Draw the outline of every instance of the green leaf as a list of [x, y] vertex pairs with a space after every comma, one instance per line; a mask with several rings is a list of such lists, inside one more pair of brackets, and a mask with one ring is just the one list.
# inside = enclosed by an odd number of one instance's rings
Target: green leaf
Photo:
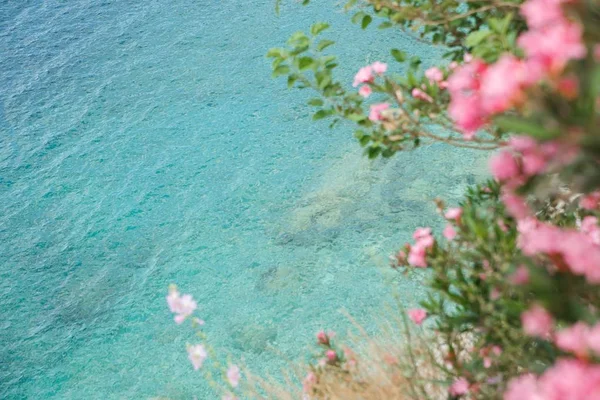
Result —
[[362, 29], [366, 29], [372, 21], [372, 17], [369, 15], [365, 15], [362, 20], [361, 25]]
[[319, 120], [324, 118], [330, 115], [332, 113], [328, 110], [321, 109], [314, 114], [312, 119], [315, 120]]
[[350, 120], [355, 122], [359, 122], [365, 120], [367, 117], [365, 115], [356, 113], [353, 113], [346, 116], [346, 118]]
[[323, 90], [324, 89], [329, 85], [331, 84], [332, 80], [331, 76], [329, 75], [324, 75], [322, 79], [321, 78], [318, 84], [319, 89]]
[[289, 66], [285, 65], [279, 65], [278, 67], [273, 70], [273, 77], [284, 75], [290, 72], [290, 70]]
[[363, 12], [357, 12], [356, 15], [355, 13], [351, 19], [352, 22], [356, 24], [360, 22], [366, 14]]
[[324, 103], [322, 99], [318, 98], [313, 98], [308, 101], [308, 104], [312, 106], [322, 106]]
[[336, 60], [337, 57], [332, 55], [328, 55], [330, 56], [325, 56], [321, 58], [321, 62], [326, 65], [329, 63], [330, 63], [335, 60]]
[[298, 59], [298, 67], [301, 72], [310, 68], [314, 65], [314, 61], [312, 57], [305, 56]]
[[288, 88], [294, 87], [293, 86], [295, 82], [296, 82], [298, 77], [295, 75], [289, 75], [288, 78], [287, 84]]
[[410, 68], [415, 69], [419, 68], [418, 67], [421, 63], [422, 62], [420, 58], [416, 56], [413, 56], [410, 60]]
[[479, 44], [480, 43], [492, 33], [491, 31], [487, 30], [481, 30], [470, 33], [467, 37], [465, 43], [467, 47], [473, 47]]
[[266, 55], [266, 57], [271, 58], [277, 57], [281, 57], [283, 58], [285, 53], [286, 53], [284, 49], [278, 48], [273, 48], [269, 49]]
[[316, 46], [316, 50], [320, 52], [321, 51], [322, 51], [326, 48], [334, 44], [335, 44], [335, 42], [330, 40], [321, 40]]
[[406, 61], [407, 55], [406, 57], [406, 53], [400, 50], [396, 49], [393, 49], [391, 50], [391, 54], [398, 62], [402, 62]]
[[392, 27], [393, 25], [392, 23], [388, 21], [383, 21], [378, 27], [378, 29], [386, 29]]
[[321, 32], [328, 28], [329, 28], [330, 25], [326, 23], [322, 22], [318, 22], [314, 24], [313, 24], [311, 28], [311, 34], [314, 36], [318, 35]]
[[499, 116], [493, 120], [500, 128], [513, 133], [522, 133], [541, 140], [546, 140], [554, 138], [560, 135], [560, 131], [547, 129], [538, 123], [537, 122], [514, 116]]
[[380, 154], [382, 149], [379, 147], [370, 147], [367, 152], [368, 156], [369, 159], [373, 159], [377, 157]]

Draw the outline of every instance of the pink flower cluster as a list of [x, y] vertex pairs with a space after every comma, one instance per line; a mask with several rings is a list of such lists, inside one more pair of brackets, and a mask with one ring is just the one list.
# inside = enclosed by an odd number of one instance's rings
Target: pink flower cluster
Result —
[[391, 106], [387, 103], [377, 103], [379, 104], [374, 104], [370, 106], [370, 112], [368, 117], [371, 121], [376, 122], [382, 120], [382, 112], [388, 109]]
[[174, 319], [177, 324], [180, 324], [197, 309], [197, 304], [194, 300], [192, 296], [188, 294], [182, 296], [175, 288], [171, 288], [169, 292], [168, 296], [166, 297], [169, 308], [172, 313], [176, 314]]
[[431, 233], [431, 228], [417, 228], [413, 236], [417, 243], [411, 246], [408, 243], [406, 246], [408, 250], [408, 256], [407, 260], [410, 265], [417, 267], [423, 268], [427, 267], [426, 256], [427, 250], [433, 247], [435, 241]]
[[522, 103], [525, 99], [525, 90], [539, 79], [539, 74], [535, 73], [525, 61], [518, 59], [512, 55], [505, 54], [496, 63], [489, 65], [480, 60], [474, 60], [456, 69], [448, 80], [448, 87], [451, 97], [449, 108], [449, 113], [466, 138], [472, 138], [476, 130], [485, 124], [491, 116], [507, 110], [514, 106]]
[[582, 322], [578, 322], [572, 326], [558, 331], [555, 335], [555, 343], [561, 350], [575, 354], [578, 358], [585, 358], [592, 352], [597, 355], [600, 355], [600, 323], [599, 323], [592, 327]]
[[[522, 103], [526, 99], [525, 90], [546, 77], [554, 77], [562, 71], [569, 60], [583, 58], [587, 52], [582, 40], [582, 29], [580, 25], [566, 19], [561, 8], [562, 0], [528, 0], [523, 5], [521, 11], [528, 23], [530, 30], [522, 34], [518, 39], [518, 43], [525, 53], [525, 59], [521, 60], [509, 54], [503, 55], [496, 63], [489, 65], [480, 60], [473, 60], [456, 69], [448, 80], [448, 87], [451, 97], [449, 108], [449, 114], [467, 139], [472, 138], [477, 130], [485, 124], [491, 116], [505, 111]], [[570, 86], [577, 85], [576, 80], [569, 82]]]
[[581, 197], [580, 202], [580, 206], [585, 209], [589, 210], [593, 210], [597, 208], [600, 203], [600, 192], [596, 191], [585, 195]]
[[491, 158], [490, 163], [491, 172], [497, 180], [513, 188], [522, 184], [531, 176], [545, 172], [551, 164], [563, 164], [569, 162], [577, 154], [574, 150], [553, 141], [551, 142], [539, 143], [530, 137], [524, 136], [517, 136], [511, 138], [507, 147], [503, 150]]
[[369, 65], [364, 67], [360, 69], [354, 77], [353, 86], [356, 87], [362, 84], [368, 84], [363, 86], [359, 90], [359, 94], [365, 98], [369, 97], [372, 92], [371, 87], [367, 85], [374, 81], [376, 75], [382, 76], [387, 70], [387, 64], [377, 61]]
[[529, 217], [518, 222], [518, 229], [519, 233], [517, 245], [525, 254], [531, 256], [539, 254], [546, 254], [553, 261], [558, 270], [569, 271], [573, 274], [583, 276], [591, 283], [596, 284], [600, 283], [600, 246], [593, 241], [598, 234], [597, 219], [587, 219], [585, 223], [586, 232], [573, 229], [562, 229], [556, 226], [540, 222], [536, 218]]
[[532, 374], [527, 374], [513, 379], [509, 382], [508, 387], [504, 395], [504, 400], [600, 400], [600, 365], [592, 365], [579, 360], [567, 359], [562, 359], [538, 377]]
[[561, 6], [568, 1], [562, 0], [529, 0], [522, 5], [521, 12], [526, 20], [530, 30], [522, 34], [518, 39], [519, 46], [524, 49], [528, 61], [532, 69], [536, 69], [542, 73], [556, 74], [561, 72], [569, 60], [583, 58], [586, 54], [586, 48], [582, 41], [583, 32], [581, 26], [566, 19]]
[[436, 84], [442, 88], [442, 89], [446, 87], [448, 83], [444, 81], [444, 75], [443, 71], [436, 67], [433, 67], [426, 70], [424, 76], [429, 80], [430, 84]]
[[[454, 208], [449, 208], [444, 215], [445, 218], [450, 221], [454, 221], [455, 223], [459, 224], [462, 216], [462, 208], [458, 207]], [[452, 224], [448, 223], [443, 231], [443, 235], [447, 240], [451, 241], [457, 236], [457, 232]]]

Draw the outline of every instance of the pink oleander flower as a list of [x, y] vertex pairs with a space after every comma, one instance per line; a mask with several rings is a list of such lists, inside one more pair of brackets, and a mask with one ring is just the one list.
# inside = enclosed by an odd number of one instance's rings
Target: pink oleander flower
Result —
[[433, 98], [426, 93], [421, 90], [417, 88], [414, 88], [412, 91], [412, 95], [414, 98], [422, 100], [428, 102], [433, 102]]
[[535, 375], [531, 374], [526, 374], [512, 379], [509, 382], [508, 387], [503, 396], [503, 400], [547, 400], [539, 395], [540, 389]]
[[448, 107], [448, 112], [458, 128], [462, 133], [466, 140], [471, 140], [475, 135], [476, 131], [484, 125], [487, 120], [481, 109], [479, 97], [474, 95], [472, 96], [458, 96], [452, 97], [451, 101]]
[[476, 131], [486, 123], [489, 117], [484, 111], [482, 107], [482, 101], [480, 93], [481, 81], [482, 76], [488, 67], [482, 60], [471, 60], [464, 64], [456, 68], [447, 80], [447, 88], [450, 94], [451, 100], [448, 108], [448, 112], [458, 129], [463, 133], [464, 137], [468, 140], [473, 138]]
[[505, 206], [508, 213], [513, 217], [518, 220], [523, 219], [531, 215], [531, 211], [528, 206], [524, 199], [520, 196], [508, 191], [506, 191], [501, 195], [501, 199]]
[[523, 153], [535, 150], [538, 146], [538, 142], [530, 136], [514, 136], [509, 139], [508, 143], [510, 148], [519, 153]]
[[204, 346], [200, 344], [196, 345], [192, 345], [188, 346], [187, 350], [188, 354], [188, 357], [191, 362], [195, 371], [201, 368], [204, 362], [208, 355]]
[[427, 317], [427, 312], [423, 309], [411, 309], [407, 311], [407, 313], [410, 319], [417, 325], [421, 325], [423, 322]]
[[370, 86], [366, 85], [362, 85], [364, 86], [361, 86], [358, 92], [362, 97], [367, 98], [372, 94], [372, 90]]
[[592, 238], [584, 232], [571, 229], [562, 229], [556, 226], [540, 222], [533, 218], [526, 218], [518, 223], [519, 236], [516, 244], [526, 255], [545, 254], [557, 256], [564, 262], [557, 262], [556, 266], [563, 271], [567, 269], [573, 274], [584, 276], [591, 283], [595, 284], [600, 283], [600, 247], [594, 243]]
[[227, 373], [226, 373], [228, 381], [232, 387], [236, 388], [239, 384], [240, 378], [240, 371], [239, 367], [235, 365], [231, 365], [227, 371]]
[[430, 237], [432, 232], [431, 228], [427, 227], [418, 227], [413, 234], [413, 239], [418, 240], [423, 238]]
[[600, 203], [600, 192], [592, 192], [581, 197], [579, 203], [582, 208], [589, 210], [593, 210], [597, 208], [599, 203]]
[[380, 121], [382, 118], [382, 114], [381, 114], [384, 110], [388, 109], [390, 105], [387, 103], [377, 103], [379, 104], [374, 104], [370, 106], [370, 113], [368, 118], [372, 121], [375, 122]]
[[586, 343], [589, 349], [591, 349], [596, 355], [600, 355], [600, 323], [597, 323], [594, 327], [590, 328], [586, 338]]
[[523, 170], [524, 174], [528, 176], [532, 176], [541, 173], [545, 171], [547, 164], [545, 155], [540, 152], [536, 151], [529, 152], [523, 153], [522, 160]]
[[504, 150], [491, 157], [490, 162], [490, 167], [492, 174], [496, 180], [503, 182], [504, 181], [508, 181], [520, 175], [520, 169], [519, 164], [513, 153], [507, 150]]
[[512, 55], [506, 54], [501, 57], [497, 62], [489, 66], [482, 76], [480, 92], [482, 107], [485, 113], [491, 115], [505, 111], [515, 104], [523, 101], [525, 96], [523, 90], [529, 82], [528, 69], [523, 62]]
[[358, 71], [354, 78], [353, 86], [356, 87], [360, 84], [363, 83], [372, 82], [374, 78], [373, 74], [373, 70], [372, 66], [365, 66]]
[[562, 23], [565, 19], [561, 6], [566, 1], [560, 0], [529, 0], [522, 4], [520, 11], [525, 18], [530, 29], [540, 28], [553, 23]]
[[448, 209], [445, 214], [444, 217], [449, 220], [453, 220], [457, 222], [459, 222], [463, 212], [462, 208], [458, 207], [453, 207], [455, 208], [448, 208]]
[[375, 74], [382, 75], [387, 71], [387, 67], [388, 67], [386, 63], [382, 63], [382, 62], [377, 61], [371, 64], [372, 70]]
[[327, 350], [326, 355], [327, 360], [332, 363], [336, 361], [338, 357], [337, 358], [337, 353], [333, 350]]
[[409, 265], [416, 267], [425, 268], [427, 267], [426, 254], [426, 248], [421, 245], [413, 245], [410, 250], [407, 259]]
[[173, 288], [169, 291], [168, 297], [166, 297], [169, 308], [172, 313], [176, 314], [174, 319], [177, 324], [180, 324], [189, 316], [195, 311], [197, 307], [197, 303], [193, 300], [192, 296], [188, 294], [181, 296], [177, 289]]
[[434, 82], [438, 83], [443, 81], [444, 77], [443, 73], [439, 68], [435, 67], [431, 67], [425, 71], [425, 76], [430, 82]]
[[468, 393], [470, 384], [469, 383], [466, 378], [462, 377], [454, 381], [452, 385], [449, 387], [449, 391], [450, 395], [455, 396], [460, 396], [465, 394]]
[[417, 228], [412, 237], [416, 240], [416, 244], [410, 247], [407, 260], [410, 265], [417, 267], [425, 268], [427, 266], [426, 259], [426, 253], [427, 249], [432, 247], [434, 243], [434, 239], [431, 233], [431, 228]]
[[519, 266], [515, 271], [514, 273], [509, 276], [509, 280], [512, 284], [519, 285], [523, 285], [528, 283], [529, 281], [529, 270], [524, 266]]
[[566, 352], [570, 352], [579, 357], [584, 356], [587, 352], [588, 345], [587, 344], [587, 338], [590, 332], [590, 327], [580, 321], [570, 327], [558, 331], [555, 335], [555, 342], [558, 348]]
[[521, 320], [524, 332], [530, 336], [535, 336], [545, 338], [549, 336], [553, 328], [554, 322], [552, 316], [542, 307], [538, 305], [534, 305], [528, 310], [522, 313]]
[[221, 399], [224, 400], [238, 400], [238, 398], [232, 394], [230, 393], [223, 395]]
[[538, 379], [540, 390], [540, 398], [546, 400], [595, 400], [599, 398], [600, 388], [600, 366], [573, 359], [559, 359], [552, 367], [545, 371], [543, 375]]
[[582, 220], [580, 228], [581, 232], [585, 233], [595, 245], [600, 245], [600, 228], [598, 225], [598, 219], [593, 216], [587, 216]]
[[457, 233], [453, 226], [451, 224], [447, 224], [444, 229], [443, 231], [443, 235], [447, 240], [452, 241], [457, 235]]
[[568, 61], [575, 59], [580, 59], [585, 57], [587, 51], [582, 39], [583, 33], [582, 27], [578, 24], [564, 20], [552, 24], [546, 25], [540, 28], [524, 32], [517, 40], [518, 45], [524, 50], [528, 60], [528, 65], [541, 65], [542, 69], [552, 75], [562, 72]]

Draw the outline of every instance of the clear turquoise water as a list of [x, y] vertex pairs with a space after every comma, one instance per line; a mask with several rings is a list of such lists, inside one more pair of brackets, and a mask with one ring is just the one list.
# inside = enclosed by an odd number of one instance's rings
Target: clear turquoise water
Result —
[[311, 123], [305, 93], [289, 92], [282, 81], [272, 81], [265, 51], [280, 44], [294, 31], [307, 28], [312, 21], [325, 20], [334, 24], [329, 36], [346, 42], [336, 48], [344, 65], [339, 72], [347, 82], [362, 63], [379, 59], [390, 62], [387, 53], [390, 43], [423, 56], [430, 64], [440, 55], [403, 34], [370, 30], [364, 34], [328, 1], [306, 8], [289, 4], [277, 19], [271, 1], [160, 0], [128, 1], [91, 0], [56, 1], [1, 1], [0, 7], [0, 399], [133, 399], [163, 397], [172, 399], [215, 398], [188, 364], [184, 349], [190, 332], [173, 324], [164, 300], [168, 284], [174, 282], [197, 298], [213, 343], [259, 371], [277, 371], [283, 364], [270, 345], [289, 357], [297, 358], [321, 326], [342, 330], [348, 325], [337, 311], [344, 308], [369, 327], [379, 316], [380, 305], [395, 289], [408, 305], [422, 290], [386, 270], [387, 256], [409, 238], [416, 225], [437, 224], [430, 199], [439, 194], [456, 201], [467, 183], [479, 178], [480, 164], [474, 154], [437, 145], [374, 164], [363, 159], [347, 125], [328, 131], [326, 123]]

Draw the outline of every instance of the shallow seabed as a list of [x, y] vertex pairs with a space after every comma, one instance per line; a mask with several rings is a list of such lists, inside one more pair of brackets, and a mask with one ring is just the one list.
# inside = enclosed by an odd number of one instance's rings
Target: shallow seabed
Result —
[[200, 374], [193, 372], [185, 354], [185, 343], [194, 339], [188, 330], [174, 325], [164, 299], [170, 282], [196, 297], [213, 344], [245, 360], [254, 370], [277, 372], [284, 364], [272, 345], [289, 358], [299, 358], [319, 327], [343, 331], [348, 324], [338, 311], [343, 308], [368, 327], [379, 317], [380, 304], [395, 291], [410, 306], [422, 292], [418, 285], [386, 270], [387, 256], [408, 239], [416, 226], [438, 224], [430, 199], [439, 195], [456, 202], [466, 185], [484, 175], [480, 160], [473, 153], [437, 145], [400, 155], [387, 162], [364, 160], [348, 125], [328, 131], [326, 123], [311, 123], [306, 93], [286, 90], [284, 82], [270, 79], [270, 66], [264, 55], [269, 47], [281, 45], [290, 34], [319, 19], [333, 23], [327, 37], [345, 41], [331, 50], [342, 56], [339, 74], [350, 84], [353, 73], [367, 61], [383, 60], [397, 70], [388, 53], [390, 44], [423, 56], [427, 65], [437, 61], [441, 50], [428, 48], [403, 34], [370, 29], [364, 34], [328, 0], [303, 8], [290, 1], [276, 18], [272, 1], [158, 0], [87, 0], [59, 1], [19, 0], [0, 3], [0, 355], [0, 399], [137, 399], [155, 397], [174, 399], [212, 399]]

